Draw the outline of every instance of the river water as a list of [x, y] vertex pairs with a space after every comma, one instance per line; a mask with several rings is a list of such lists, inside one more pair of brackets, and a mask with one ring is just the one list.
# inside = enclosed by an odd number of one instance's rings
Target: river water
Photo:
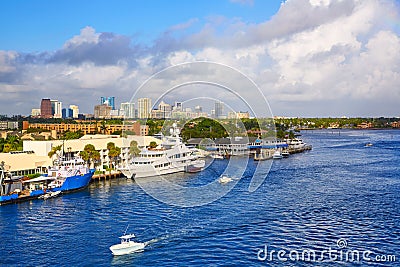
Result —
[[[303, 131], [301, 139], [313, 146], [313, 150], [274, 161], [269, 172], [270, 161], [259, 162], [259, 174], [267, 177], [257, 191], [249, 192], [248, 188], [256, 163], [250, 160], [242, 177], [226, 195], [215, 201], [205, 205], [187, 208], [166, 204], [153, 198], [132, 180], [123, 179], [94, 183], [86, 190], [43, 201], [37, 200], [19, 204], [0, 206], [0, 266], [265, 266], [312, 266], [331, 266], [335, 263], [344, 266], [392, 266], [400, 264], [400, 131], [392, 130], [335, 130]], [[192, 186], [215, 180], [224, 170], [227, 160], [219, 160], [212, 163], [204, 172], [196, 174], [177, 174], [166, 178], [177, 183]], [[128, 225], [139, 241], [148, 242], [144, 251], [124, 256], [112, 256], [108, 246], [116, 244]], [[245, 158], [235, 158], [236, 162], [247, 163]], [[372, 147], [364, 147], [367, 142], [373, 143]]]

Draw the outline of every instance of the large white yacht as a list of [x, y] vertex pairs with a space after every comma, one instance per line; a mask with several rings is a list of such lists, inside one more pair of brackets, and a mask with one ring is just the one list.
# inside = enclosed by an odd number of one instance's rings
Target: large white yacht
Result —
[[146, 177], [168, 174], [196, 169], [201, 170], [205, 165], [205, 161], [197, 158], [199, 157], [183, 143], [181, 137], [179, 137], [180, 132], [175, 123], [174, 122], [173, 127], [170, 131], [171, 135], [163, 137], [162, 143], [153, 149], [144, 148], [139, 154], [139, 156], [133, 158], [131, 162], [126, 166], [119, 169], [125, 176], [132, 179]]

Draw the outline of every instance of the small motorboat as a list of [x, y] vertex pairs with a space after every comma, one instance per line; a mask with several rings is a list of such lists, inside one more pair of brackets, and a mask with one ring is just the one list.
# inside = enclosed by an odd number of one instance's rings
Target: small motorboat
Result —
[[275, 151], [272, 157], [274, 159], [282, 159], [283, 157], [280, 151], [278, 150], [276, 151]]
[[374, 145], [372, 143], [368, 143], [364, 146], [366, 147], [370, 147]]
[[193, 173], [202, 171], [204, 169], [205, 165], [205, 161], [203, 160], [198, 159], [190, 163], [190, 165], [185, 166], [185, 172]]
[[228, 183], [234, 180], [226, 175], [223, 175], [218, 179], [219, 183], [224, 184]]
[[281, 154], [283, 158], [284, 157], [287, 158], [285, 157], [289, 157], [290, 154], [289, 151], [285, 150], [284, 151], [283, 150]]
[[132, 241], [132, 239], [136, 237], [135, 236], [134, 234], [129, 234], [118, 237], [122, 240], [120, 244], [112, 245], [109, 249], [111, 250], [112, 254], [116, 256], [121, 255], [129, 254], [137, 251], [141, 251], [145, 248], [145, 243], [140, 243]]

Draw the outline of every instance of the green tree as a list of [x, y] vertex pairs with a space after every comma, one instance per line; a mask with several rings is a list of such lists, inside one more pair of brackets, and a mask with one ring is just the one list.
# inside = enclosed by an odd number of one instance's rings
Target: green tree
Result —
[[139, 155], [140, 151], [139, 147], [138, 149], [138, 145], [137, 141], [133, 140], [130, 143], [130, 150], [129, 150], [131, 155], [134, 156], [135, 156]]
[[93, 144], [86, 144], [83, 151], [87, 153], [87, 157], [86, 154], [82, 152], [82, 154], [80, 153], [81, 156], [85, 161], [84, 157], [86, 157], [89, 165], [92, 163], [94, 165], [99, 158], [100, 160], [100, 155], [98, 151], [97, 152]]
[[149, 145], [150, 149], [153, 149], [157, 147], [157, 143], [155, 141], [151, 141]]
[[0, 152], [3, 152], [3, 150], [5, 143], [5, 139], [4, 138], [0, 138]]
[[57, 146], [52, 147], [52, 149], [48, 152], [48, 156], [51, 158], [55, 155], [56, 155], [58, 151], [61, 151], [62, 145]]
[[64, 138], [65, 140], [78, 139], [84, 135], [82, 132], [83, 131], [78, 130], [80, 131], [74, 132], [68, 131], [64, 133]]
[[80, 151], [79, 154], [81, 158], [85, 161], [89, 163], [90, 157], [89, 153], [87, 151], [83, 150], [84, 151]]
[[8, 144], [7, 148], [8, 152], [13, 151], [22, 151], [23, 149], [23, 143], [21, 139], [18, 136], [14, 135], [8, 135], [5, 141], [7, 145]]
[[9, 143], [5, 143], [7, 144], [4, 144], [3, 148], [3, 152], [6, 153], [10, 153], [8, 152], [13, 151], [11, 149], [11, 145]]
[[113, 142], [109, 142], [107, 145], [108, 153], [108, 155], [113, 166], [115, 168], [116, 161], [119, 156], [121, 153], [121, 148], [117, 147]]

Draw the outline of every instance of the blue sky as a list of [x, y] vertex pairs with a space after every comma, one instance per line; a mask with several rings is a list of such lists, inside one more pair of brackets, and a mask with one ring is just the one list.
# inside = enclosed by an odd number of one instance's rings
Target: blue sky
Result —
[[133, 37], [133, 41], [149, 43], [169, 28], [196, 19], [192, 30], [199, 29], [207, 18], [222, 16], [228, 18], [237, 18], [248, 23], [258, 23], [269, 19], [279, 8], [281, 1], [268, 0], [268, 1], [233, 2], [226, 0], [214, 1], [210, 0], [200, 1], [170, 1], [152, 0], [140, 1], [118, 0], [114, 1], [106, 0], [88, 0], [84, 1], [74, 0], [66, 1], [38, 0], [34, 1], [20, 0], [5, 0], [0, 3], [2, 14], [0, 24], [4, 26], [0, 28], [0, 49], [27, 52], [38, 52], [46, 50], [55, 50], [61, 47], [65, 41], [78, 33], [80, 29], [86, 26], [90, 26], [101, 32], [113, 32]]
[[[0, 85], [0, 114], [16, 114], [29, 115], [32, 108], [39, 108], [41, 98], [52, 98], [63, 102], [63, 106], [78, 105], [81, 113], [92, 113], [101, 96], [115, 96], [117, 105], [131, 100], [136, 95], [151, 97], [154, 102], [168, 90], [188, 79], [222, 83], [225, 87], [229, 86], [261, 116], [273, 115], [311, 117], [322, 116], [400, 116], [398, 105], [400, 101], [400, 15], [399, 0], [297, 0], [275, 1], [268, 0], [174, 1], [107, 1], [103, 0], [69, 1], [37, 0], [33, 1], [3, 0], [0, 4]], [[219, 88], [189, 86], [165, 96], [165, 100], [189, 103], [200, 98], [209, 100], [203, 106], [212, 106], [215, 100], [223, 101], [234, 110], [246, 108], [239, 101]], [[198, 68], [173, 70], [163, 77], [158, 77], [138, 95], [136, 90], [155, 73], [185, 63], [197, 64], [204, 61], [218, 63], [207, 69]], [[254, 100], [262, 99], [260, 91], [268, 102], [260, 103]], [[248, 78], [259, 88], [249, 88]], [[237, 70], [237, 75], [230, 72], [232, 68]]]

